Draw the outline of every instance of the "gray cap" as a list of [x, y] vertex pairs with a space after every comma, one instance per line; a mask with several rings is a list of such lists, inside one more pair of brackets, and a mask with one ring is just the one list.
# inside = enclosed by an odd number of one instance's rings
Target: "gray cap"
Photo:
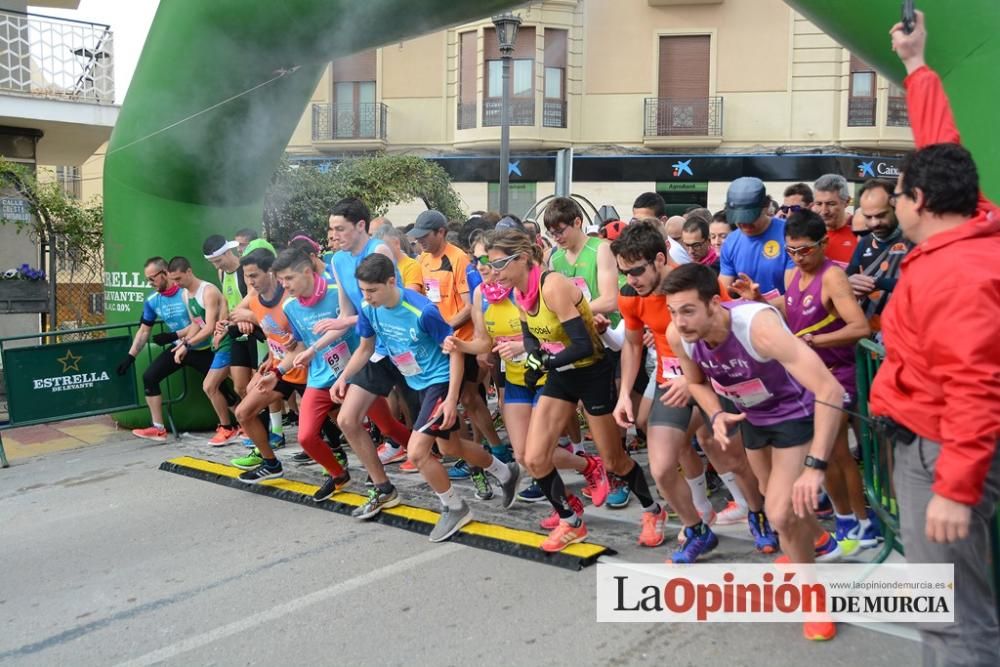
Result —
[[418, 216], [413, 227], [407, 234], [410, 237], [416, 239], [422, 238], [431, 232], [447, 228], [447, 219], [442, 213], [436, 210], [431, 209], [421, 212]]
[[733, 181], [728, 189], [726, 199], [726, 221], [732, 224], [751, 224], [759, 218], [767, 200], [767, 196], [764, 184], [760, 179], [753, 177], [742, 177]]

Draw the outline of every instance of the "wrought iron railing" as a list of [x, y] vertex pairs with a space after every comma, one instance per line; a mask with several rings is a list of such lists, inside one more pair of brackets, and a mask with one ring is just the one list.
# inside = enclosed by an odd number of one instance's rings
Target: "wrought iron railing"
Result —
[[543, 105], [543, 127], [556, 128], [563, 128], [567, 127], [567, 105], [565, 100], [544, 100]]
[[847, 126], [852, 127], [871, 127], [876, 125], [877, 97], [872, 97], [852, 96], [849, 99]]
[[333, 104], [312, 104], [312, 141], [329, 141], [359, 139], [386, 139], [388, 109], [384, 103]]
[[0, 91], [111, 104], [114, 100], [114, 72], [113, 35], [108, 25], [71, 20], [0, 9]]
[[472, 129], [476, 128], [476, 102], [459, 102], [457, 106], [457, 129]]
[[893, 127], [907, 127], [911, 124], [909, 122], [906, 98], [902, 96], [888, 96], [886, 125]]
[[645, 98], [645, 123], [644, 132], [645, 136], [722, 136], [723, 128], [723, 97], [712, 96], [699, 98]]
[[[510, 100], [509, 117], [509, 126], [533, 126], [535, 122], [535, 106], [533, 98], [514, 98]], [[483, 127], [497, 127], [501, 125], [502, 105], [502, 98], [483, 98]]]

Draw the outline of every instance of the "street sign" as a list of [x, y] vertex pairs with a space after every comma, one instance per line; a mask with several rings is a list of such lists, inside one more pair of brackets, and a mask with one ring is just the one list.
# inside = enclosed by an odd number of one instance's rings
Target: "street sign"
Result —
[[3, 368], [8, 395], [9, 415], [12, 427], [106, 413], [137, 407], [137, 391], [133, 372], [118, 377], [114, 369], [128, 352], [132, 341], [127, 335], [106, 338], [27, 347], [3, 348]]

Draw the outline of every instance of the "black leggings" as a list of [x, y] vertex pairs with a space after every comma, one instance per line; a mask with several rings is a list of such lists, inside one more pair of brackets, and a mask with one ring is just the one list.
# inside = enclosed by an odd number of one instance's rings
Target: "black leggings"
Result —
[[176, 372], [183, 366], [191, 367], [203, 376], [208, 374], [215, 354], [210, 350], [189, 350], [180, 365], [174, 361], [174, 348], [168, 348], [152, 361], [143, 374], [144, 392], [146, 396], [157, 396], [161, 395], [160, 383], [169, 376]]

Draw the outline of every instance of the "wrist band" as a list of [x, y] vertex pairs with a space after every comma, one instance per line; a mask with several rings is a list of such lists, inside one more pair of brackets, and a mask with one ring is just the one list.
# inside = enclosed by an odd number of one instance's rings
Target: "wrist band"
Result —
[[721, 410], [717, 411], [712, 415], [711, 414], [709, 426], [714, 427], [714, 422], [718, 416], [724, 413], [724, 410]]

